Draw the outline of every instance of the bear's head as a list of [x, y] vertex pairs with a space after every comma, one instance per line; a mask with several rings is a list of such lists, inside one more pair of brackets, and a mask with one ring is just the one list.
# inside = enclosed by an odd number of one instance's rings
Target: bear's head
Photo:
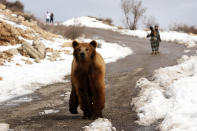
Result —
[[82, 63], [86, 62], [84, 63], [90, 62], [95, 58], [93, 57], [97, 54], [96, 53], [97, 42], [93, 40], [93, 42], [92, 40], [89, 44], [87, 43], [78, 43], [77, 41], [73, 41], [72, 45], [74, 49], [74, 53], [73, 54], [75, 58], [78, 62], [82, 62]]

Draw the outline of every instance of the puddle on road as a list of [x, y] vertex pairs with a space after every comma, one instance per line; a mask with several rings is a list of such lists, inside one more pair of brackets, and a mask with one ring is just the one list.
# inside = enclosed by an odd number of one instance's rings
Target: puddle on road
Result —
[[30, 94], [32, 95], [27, 95], [14, 98], [5, 102], [1, 103], [0, 104], [0, 109], [3, 109], [11, 107], [18, 106], [21, 104], [33, 101], [34, 100], [38, 100], [41, 98], [39, 96], [35, 94]]

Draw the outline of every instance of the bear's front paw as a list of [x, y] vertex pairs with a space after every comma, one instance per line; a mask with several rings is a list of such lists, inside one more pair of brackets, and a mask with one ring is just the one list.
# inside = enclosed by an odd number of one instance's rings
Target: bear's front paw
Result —
[[92, 119], [103, 118], [102, 112], [98, 111], [97, 113], [96, 111], [92, 117]]
[[70, 113], [74, 114], [78, 114], [78, 113], [77, 109], [69, 109]]

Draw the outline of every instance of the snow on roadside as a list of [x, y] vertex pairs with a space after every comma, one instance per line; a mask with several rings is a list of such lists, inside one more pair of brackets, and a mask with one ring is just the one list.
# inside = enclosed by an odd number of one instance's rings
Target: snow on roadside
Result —
[[[186, 46], [187, 47], [196, 47], [197, 43], [197, 36], [186, 33], [177, 32], [173, 31], [160, 31], [161, 40], [167, 42], [173, 42], [178, 44], [182, 44]], [[147, 33], [151, 33], [149, 31], [139, 30], [127, 30], [123, 29], [125, 30], [119, 30], [117, 31], [121, 33], [121, 34], [134, 36], [135, 37], [146, 39]]]
[[[32, 93], [41, 86], [44, 85], [56, 82], [61, 82], [65, 81], [63, 79], [65, 75], [69, 75], [71, 70], [71, 65], [73, 57], [72, 54], [66, 54], [63, 52], [60, 53], [60, 59], [59, 57], [57, 61], [52, 62], [47, 58], [43, 60], [41, 60], [41, 63], [35, 63], [33, 59], [24, 57], [20, 55], [16, 55], [12, 60], [12, 62], [7, 63], [6, 62], [4, 66], [1, 66], [0, 71], [1, 77], [4, 79], [0, 81], [0, 102], [2, 102], [18, 96], [24, 95]], [[132, 54], [132, 50], [127, 47], [123, 47], [115, 43], [108, 43], [102, 40], [96, 40], [101, 44], [101, 48], [97, 48], [97, 51], [101, 53], [106, 63], [113, 62], [128, 55]], [[48, 48], [52, 48], [55, 50], [65, 50], [65, 49], [71, 52], [74, 50], [70, 47], [62, 47], [63, 43], [69, 41], [67, 40], [59, 39], [55, 39], [55, 41], [42, 40], [42, 41], [45, 45]], [[25, 64], [25, 60], [30, 60], [33, 64], [29, 65]], [[90, 40], [88, 39], [81, 39], [84, 41], [90, 42]], [[45, 55], [47, 56], [49, 53]]]
[[[110, 30], [121, 33], [121, 34], [128, 35], [140, 38], [146, 39], [146, 38], [148, 31], [140, 30], [134, 30], [122, 29], [118, 29], [116, 26], [108, 25], [102, 22], [103, 21], [96, 20], [96, 18], [87, 17], [85, 16], [81, 16], [83, 17], [74, 18], [66, 21], [62, 24], [66, 26], [75, 25], [76, 23], [83, 26], [93, 28], [98, 28], [103, 29]], [[160, 31], [160, 33], [162, 41], [170, 42], [174, 42], [178, 44], [182, 44], [188, 47], [195, 47], [197, 44], [197, 36], [186, 33], [177, 32], [173, 31]]]
[[103, 118], [99, 118], [97, 119], [88, 126], [83, 127], [82, 130], [83, 131], [116, 131], [116, 128], [112, 126], [112, 123], [107, 119]]
[[186, 33], [177, 32], [173, 31], [163, 31], [165, 32], [161, 32], [161, 38], [163, 41], [170, 42], [174, 42], [178, 44], [182, 44], [186, 46], [187, 47], [196, 47], [197, 43], [197, 36]]
[[196, 96], [197, 92], [197, 56], [192, 56], [190, 57], [184, 56], [177, 62], [180, 64], [173, 66], [159, 69], [154, 72], [153, 80], [152, 81], [145, 78], [142, 78], [137, 82], [136, 87], [141, 89], [138, 97], [133, 99], [131, 105], [133, 106], [133, 110], [137, 112], [139, 120], [138, 123], [142, 125], [150, 125], [159, 120], [163, 121], [158, 125], [158, 129], [162, 131], [176, 131], [180, 130], [185, 131], [197, 131], [197, 100]]
[[72, 58], [72, 56], [66, 56], [64, 61], [61, 61], [51, 62], [47, 60], [43, 60], [40, 64], [24, 65], [24, 61], [21, 61], [21, 56], [18, 56], [14, 58], [18, 64], [19, 62], [21, 66], [16, 66], [16, 64], [6, 66], [2, 66], [0, 69], [1, 75], [3, 79], [0, 83], [0, 91], [1, 89], [0, 96], [0, 102], [7, 100], [11, 98], [23, 95], [32, 93], [42, 85], [51, 84], [49, 83], [58, 82], [62, 82], [63, 80], [64, 75], [68, 75], [70, 71], [70, 67]]

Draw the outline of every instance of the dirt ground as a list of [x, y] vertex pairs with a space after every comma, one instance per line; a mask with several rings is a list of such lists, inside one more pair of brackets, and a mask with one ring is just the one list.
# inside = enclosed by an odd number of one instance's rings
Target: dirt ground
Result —
[[[156, 56], [150, 55], [151, 52], [149, 40], [145, 40], [132, 37], [131, 36], [121, 35], [115, 32], [85, 28], [85, 33], [88, 38], [95, 39], [103, 39], [109, 42], [119, 43], [120, 45], [124, 45], [129, 47], [133, 50], [133, 54], [123, 59], [121, 59], [114, 63], [107, 64], [105, 82], [106, 80], [106, 103], [104, 111], [104, 117], [112, 121], [113, 126], [119, 131], [123, 130], [126, 131], [154, 131], [155, 125], [150, 126], [146, 127], [137, 125], [135, 122], [137, 119], [136, 113], [132, 111], [130, 104], [132, 97], [136, 96], [138, 91], [134, 88], [136, 82], [139, 78], [144, 77], [151, 79], [152, 74], [154, 70], [159, 68], [176, 64], [176, 60], [182, 56], [185, 48], [184, 46], [171, 43], [161, 42], [160, 54]], [[50, 85], [45, 86], [41, 88], [34, 93], [30, 95], [20, 97], [0, 104], [0, 123], [3, 122], [10, 124], [11, 128], [17, 131], [79, 131], [82, 127], [90, 124], [93, 120], [87, 120], [81, 119], [82, 113], [75, 115], [69, 113], [68, 108], [68, 100], [69, 98], [66, 93], [70, 91], [71, 87], [70, 81], [70, 77], [66, 75], [67, 82], [63, 83], [54, 83]], [[54, 114], [42, 115], [39, 113], [49, 109], [59, 110], [59, 112]], [[29, 102], [17, 103], [17, 100], [25, 99], [30, 97], [33, 101]], [[192, 52], [188, 53], [192, 55]]]

